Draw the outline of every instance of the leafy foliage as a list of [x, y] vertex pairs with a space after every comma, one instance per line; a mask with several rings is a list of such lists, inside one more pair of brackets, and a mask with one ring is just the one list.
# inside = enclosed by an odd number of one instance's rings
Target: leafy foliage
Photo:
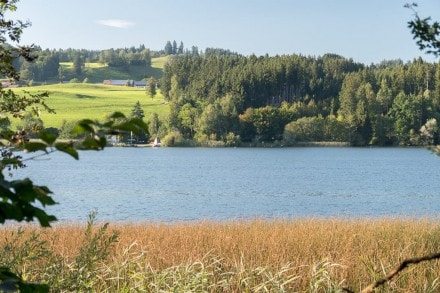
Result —
[[440, 56], [440, 23], [436, 21], [432, 22], [431, 17], [421, 18], [418, 14], [416, 10], [418, 6], [417, 3], [408, 3], [404, 6], [414, 11], [415, 19], [408, 22], [408, 27], [410, 28], [414, 38], [420, 50], [425, 51], [429, 54], [433, 54], [435, 56]]
[[9, 292], [19, 290], [19, 292], [26, 293], [38, 292], [43, 293], [49, 292], [49, 286], [45, 284], [37, 284], [29, 283], [25, 282], [15, 274], [10, 271], [8, 267], [0, 267], [0, 290], [5, 292]]
[[[57, 141], [57, 135], [43, 129], [38, 117], [42, 110], [53, 112], [43, 101], [48, 95], [47, 93], [37, 94], [26, 93], [21, 96], [10, 90], [5, 90], [0, 85], [0, 118], [7, 121], [10, 117], [19, 118], [25, 121], [28, 125], [27, 129], [13, 131], [8, 123], [4, 123], [0, 133], [0, 224], [10, 220], [31, 222], [37, 219], [42, 227], [47, 227], [56, 220], [56, 216], [47, 214], [43, 208], [56, 204], [48, 187], [36, 185], [28, 178], [11, 180], [13, 169], [26, 167], [25, 160], [32, 160], [33, 157], [25, 159], [14, 151], [19, 150], [30, 153], [40, 152], [47, 154], [57, 150], [65, 153], [76, 159], [79, 159], [78, 150], [102, 150], [106, 145], [106, 135], [123, 133], [128, 131], [138, 133], [148, 126], [139, 118], [128, 119], [121, 113], [114, 113], [103, 123], [86, 119], [79, 121], [74, 129], [74, 135], [80, 138], [76, 141], [64, 142]], [[16, 0], [0, 1], [0, 74], [9, 78], [13, 81], [19, 81], [19, 75], [13, 65], [13, 61], [21, 57], [30, 62], [36, 59], [32, 54], [32, 48], [18, 46], [22, 31], [30, 24], [6, 19], [5, 18], [6, 13], [16, 11]], [[0, 289], [5, 290], [9, 288], [13, 290], [18, 289], [23, 292], [48, 292], [48, 286], [44, 285], [26, 283], [7, 267], [1, 267], [0, 272]], [[37, 136], [37, 140], [30, 141], [29, 137], [31, 131]], [[8, 40], [17, 46], [9, 45]], [[36, 120], [38, 126], [33, 125]]]
[[[29, 234], [22, 228], [7, 235], [2, 242], [2, 258], [0, 262], [0, 291], [13, 291], [17, 289], [23, 292], [49, 292], [49, 288], [55, 292], [86, 292], [92, 290], [99, 281], [103, 268], [103, 263], [108, 261], [111, 249], [117, 240], [119, 233], [115, 231], [108, 231], [108, 224], [96, 226], [96, 213], [92, 211], [81, 238], [80, 245], [71, 258], [56, 253], [47, 238], [48, 230], [34, 230]], [[33, 282], [25, 282], [13, 272], [20, 272], [28, 280]], [[35, 282], [47, 283], [41, 285]]]

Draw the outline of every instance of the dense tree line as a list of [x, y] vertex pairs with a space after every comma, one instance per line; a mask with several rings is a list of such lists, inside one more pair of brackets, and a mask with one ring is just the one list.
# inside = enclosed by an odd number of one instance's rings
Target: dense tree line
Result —
[[179, 55], [183, 54], [190, 55], [198, 56], [199, 54], [199, 50], [197, 46], [192, 46], [191, 49], [185, 49], [184, 45], [182, 41], [181, 40], [179, 45], [178, 46], [176, 40], [172, 41], [174, 42], [168, 41], [167, 41], [163, 50], [157, 52], [155, 53], [161, 56]]
[[134, 65], [138, 65], [147, 66], [151, 65], [151, 53], [149, 49], [145, 48], [142, 44], [139, 48], [132, 47], [123, 49], [114, 49], [104, 50], [100, 52], [98, 59], [99, 63], [107, 64], [110, 66], [116, 67]]
[[150, 66], [153, 53], [143, 45], [137, 48], [133, 47], [127, 48], [100, 50], [71, 49], [43, 50], [39, 47], [33, 48], [33, 55], [38, 56], [35, 62], [27, 62], [24, 58], [20, 58], [14, 61], [14, 67], [20, 74], [22, 80], [29, 81], [62, 81], [65, 73], [60, 66], [60, 62], [73, 62], [73, 67], [72, 72], [75, 77], [80, 78], [83, 71], [85, 62], [96, 62], [105, 64], [111, 67], [127, 68], [129, 66]]
[[418, 145], [439, 142], [437, 122], [440, 112], [440, 66], [417, 59], [404, 64], [400, 59], [367, 66], [331, 53], [320, 57], [308, 57], [299, 55], [267, 56], [243, 56], [229, 53], [222, 54], [179, 55], [166, 65], [160, 88], [171, 106], [170, 127], [187, 139], [203, 142], [216, 140], [227, 143], [231, 140], [264, 142], [277, 141], [289, 144], [301, 141], [333, 141], [348, 142], [353, 145]]

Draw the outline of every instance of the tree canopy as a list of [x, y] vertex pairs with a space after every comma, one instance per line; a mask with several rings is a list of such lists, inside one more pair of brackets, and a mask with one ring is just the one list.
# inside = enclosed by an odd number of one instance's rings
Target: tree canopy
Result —
[[[306, 117], [315, 117], [320, 119], [327, 130], [327, 134], [306, 138], [304, 133], [295, 137], [299, 140], [326, 140], [347, 142], [354, 145], [419, 145], [427, 142], [421, 138], [421, 127], [430, 119], [440, 119], [440, 65], [429, 63], [419, 58], [407, 63], [397, 60], [367, 66], [333, 54], [329, 54], [319, 57], [308, 57], [300, 55], [264, 56], [242, 56], [225, 52], [225, 54], [182, 55], [175, 58], [165, 66], [161, 86], [162, 92], [171, 105], [170, 128], [177, 129], [186, 137], [190, 139], [207, 136], [213, 139], [226, 141], [226, 136], [231, 132], [239, 136], [244, 141], [279, 141], [283, 139], [285, 125]], [[435, 131], [433, 142], [439, 142], [439, 134]]]

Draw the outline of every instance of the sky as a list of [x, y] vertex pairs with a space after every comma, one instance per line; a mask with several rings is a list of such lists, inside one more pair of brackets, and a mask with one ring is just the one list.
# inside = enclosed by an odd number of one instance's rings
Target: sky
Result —
[[75, 0], [19, 0], [17, 11], [10, 15], [14, 19], [29, 20], [33, 25], [24, 31], [21, 41], [23, 45], [35, 44], [45, 49], [67, 49], [67, 48], [100, 50], [114, 48], [137, 47], [142, 44], [153, 50], [160, 50], [164, 48], [167, 41], [182, 42], [187, 50], [196, 45], [200, 51], [209, 47], [227, 49], [245, 55], [267, 55], [299, 54], [307, 56], [321, 56], [327, 53], [334, 53], [364, 64], [378, 63], [384, 60], [400, 59], [405, 62], [420, 57], [430, 62], [440, 61], [420, 51], [413, 39], [407, 24], [413, 17], [413, 11], [403, 7], [405, 3], [416, 1], [418, 5], [417, 11], [421, 17], [431, 16], [433, 20], [440, 21], [440, 0], [271, 0], [118, 0]]

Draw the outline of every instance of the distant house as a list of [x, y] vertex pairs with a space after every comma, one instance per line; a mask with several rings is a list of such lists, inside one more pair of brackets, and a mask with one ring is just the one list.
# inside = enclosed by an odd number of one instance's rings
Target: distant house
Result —
[[147, 82], [145, 81], [124, 80], [123, 80], [104, 80], [103, 83], [105, 85], [124, 86], [129, 86], [133, 87], [144, 88], [147, 86]]
[[104, 80], [103, 83], [105, 85], [109, 85], [122, 86], [126, 86], [130, 84], [131, 84], [131, 80]]
[[141, 88], [146, 88], [147, 84], [147, 82], [145, 81], [134, 81], [134, 87]]

